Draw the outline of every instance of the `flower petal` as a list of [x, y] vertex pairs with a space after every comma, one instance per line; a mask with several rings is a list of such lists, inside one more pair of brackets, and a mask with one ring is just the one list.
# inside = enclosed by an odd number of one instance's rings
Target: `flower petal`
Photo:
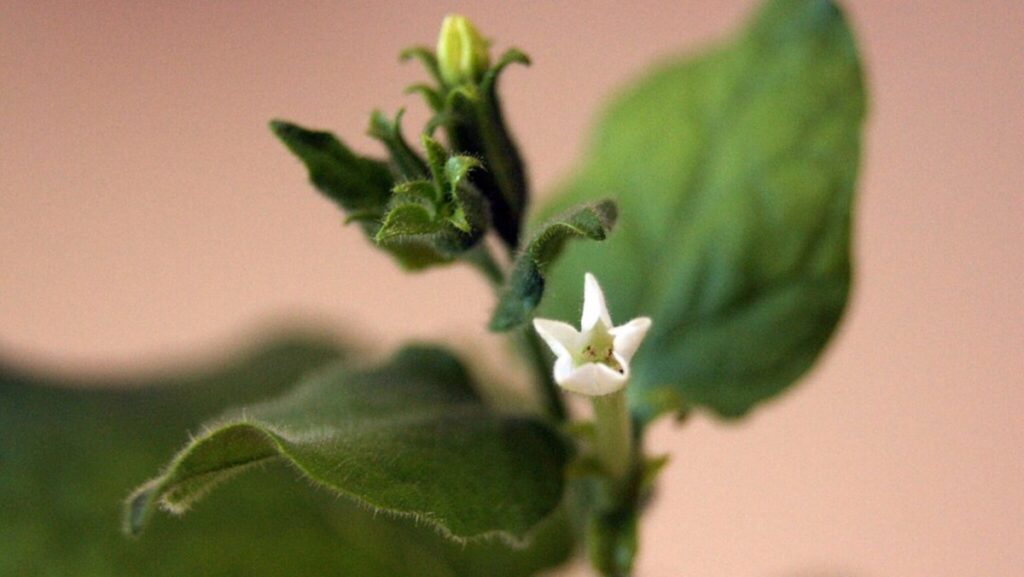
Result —
[[562, 356], [555, 360], [553, 371], [555, 382], [559, 384], [569, 378], [569, 376], [575, 369], [574, 360], [568, 356]]
[[613, 338], [613, 349], [626, 363], [630, 362], [640, 344], [645, 337], [651, 325], [651, 319], [647, 317], [639, 317], [617, 327], [612, 328], [609, 332]]
[[555, 377], [558, 384], [562, 387], [570, 391], [590, 396], [599, 396], [609, 394], [622, 389], [628, 379], [628, 374], [620, 373], [603, 364], [595, 363], [587, 363], [571, 369], [567, 372], [556, 363]]
[[608, 328], [612, 326], [610, 317], [603, 292], [594, 276], [589, 272], [585, 274], [584, 298], [583, 309], [581, 321], [581, 331], [585, 333], [592, 329], [600, 318]]
[[533, 322], [535, 330], [559, 359], [571, 357], [577, 349], [580, 339], [580, 333], [572, 326], [563, 322], [545, 319], [535, 318]]

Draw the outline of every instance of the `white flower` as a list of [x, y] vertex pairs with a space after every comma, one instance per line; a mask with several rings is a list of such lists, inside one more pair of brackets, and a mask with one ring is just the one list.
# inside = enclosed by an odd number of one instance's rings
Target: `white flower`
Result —
[[636, 318], [623, 325], [613, 327], [602, 290], [593, 275], [588, 272], [585, 276], [584, 300], [580, 332], [565, 322], [543, 319], [534, 319], [534, 328], [557, 357], [554, 367], [554, 378], [557, 384], [568, 390], [590, 396], [598, 396], [617, 392], [625, 386], [630, 376], [630, 362], [652, 323], [648, 317]]

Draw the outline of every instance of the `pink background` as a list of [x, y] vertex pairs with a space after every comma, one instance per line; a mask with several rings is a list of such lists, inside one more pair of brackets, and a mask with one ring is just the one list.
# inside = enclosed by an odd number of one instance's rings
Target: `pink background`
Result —
[[[682, 2], [351, 3], [129, 2], [3, 2], [0, 13], [0, 346], [27, 362], [104, 373], [204, 357], [269, 319], [302, 315], [387, 348], [411, 337], [441, 337], [461, 345], [483, 341], [491, 367], [502, 363], [501, 346], [481, 328], [490, 307], [489, 291], [467, 270], [453, 269], [405, 278], [306, 186], [304, 172], [264, 128], [275, 115], [334, 130], [359, 149], [371, 150], [365, 129], [370, 109], [410, 106], [410, 130], [426, 117], [419, 102], [400, 91], [423, 76], [416, 66], [395, 63], [405, 45], [430, 42], [445, 11], [464, 11], [503, 49], [511, 40], [535, 57], [532, 69], [511, 71], [504, 82], [507, 110], [540, 190], [547, 190], [574, 165], [591, 118], [607, 93], [655, 58], [693, 48], [736, 26], [753, 2], [703, 0]], [[700, 416], [680, 429], [661, 422], [650, 437], [653, 452], [673, 452], [659, 501], [646, 521], [639, 576], [1016, 576], [1024, 574], [1024, 423], [1024, 298], [1024, 169], [1024, 3], [988, 1], [846, 1], [866, 62], [872, 101], [857, 222], [858, 281], [849, 313], [824, 360], [797, 390], [735, 427]]]

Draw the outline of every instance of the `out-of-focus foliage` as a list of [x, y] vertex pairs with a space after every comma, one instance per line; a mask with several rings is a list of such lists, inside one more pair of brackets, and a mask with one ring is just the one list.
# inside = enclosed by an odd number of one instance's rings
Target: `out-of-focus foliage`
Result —
[[199, 422], [217, 415], [230, 405], [258, 401], [282, 393], [309, 372], [337, 362], [343, 355], [335, 345], [323, 339], [299, 336], [275, 341], [253, 353], [235, 357], [224, 369], [174, 372], [107, 383], [85, 382], [58, 375], [36, 375], [0, 362], [0, 575], [25, 576], [127, 577], [132, 576], [305, 577], [310, 575], [411, 576], [521, 576], [562, 561], [571, 547], [563, 516], [557, 515], [540, 527], [533, 548], [517, 552], [499, 542], [451, 544], [431, 528], [374, 514], [300, 480], [295, 470], [270, 462], [260, 474], [244, 476], [197, 505], [185, 520], [160, 515], [139, 539], [127, 539], [120, 529], [122, 503], [128, 489], [153, 474], [172, 452], [181, 447]]

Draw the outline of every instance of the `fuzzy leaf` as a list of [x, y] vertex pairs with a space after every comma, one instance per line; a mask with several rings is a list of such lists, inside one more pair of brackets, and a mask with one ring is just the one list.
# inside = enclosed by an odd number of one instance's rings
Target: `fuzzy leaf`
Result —
[[604, 240], [615, 224], [617, 213], [615, 201], [605, 200], [573, 209], [542, 225], [515, 261], [490, 324], [491, 330], [506, 331], [527, 322], [540, 302], [544, 292], [546, 271], [562, 250], [566, 242], [573, 237], [594, 240]]
[[515, 550], [499, 542], [458, 544], [445, 541], [435, 530], [402, 520], [389, 520], [323, 491], [310, 490], [295, 481], [295, 474], [282, 467], [268, 467], [261, 475], [247, 475], [205, 500], [185, 521], [156, 518], [140, 539], [126, 539], [119, 529], [118, 504], [128, 486], [152, 471], [185, 440], [187, 428], [222, 411], [229, 402], [253, 402], [282, 391], [307, 372], [337, 362], [340, 353], [330, 342], [317, 338], [298, 336], [276, 341], [254, 353], [238, 356], [222, 369], [197, 371], [193, 368], [170, 372], [159, 378], [129, 378], [100, 382], [24, 372], [0, 361], [0, 553], [0, 575], [73, 575], [77, 577], [175, 577], [184, 575], [230, 577], [303, 577], [311, 575], [357, 575], [361, 577], [523, 577], [564, 560], [571, 550], [571, 536], [563, 513], [543, 523], [529, 549]]
[[428, 174], [426, 163], [408, 144], [404, 138], [401, 127], [401, 120], [404, 114], [404, 109], [400, 109], [396, 114], [394, 120], [388, 121], [380, 111], [374, 111], [371, 118], [368, 134], [382, 143], [388, 149], [393, 171], [398, 179], [407, 180], [413, 180], [425, 178]]
[[129, 527], [137, 533], [148, 520], [158, 504], [174, 512], [184, 511], [219, 483], [252, 466], [273, 460], [286, 462], [314, 484], [388, 516], [409, 517], [460, 540], [495, 534], [514, 542], [524, 542], [531, 530], [558, 506], [562, 496], [562, 470], [567, 456], [561, 441], [546, 425], [533, 418], [497, 415], [483, 404], [463, 366], [447, 352], [434, 348], [406, 348], [385, 365], [369, 370], [328, 370], [302, 384], [290, 394], [271, 402], [249, 407], [212, 424], [176, 456], [162, 475], [144, 485], [129, 499], [126, 511]]
[[547, 213], [587, 200], [600, 191], [616, 191], [622, 217], [614, 237], [602, 245], [572, 245], [548, 279], [551, 297], [544, 302], [543, 317], [574, 318], [579, 310], [579, 282], [585, 271], [595, 272], [606, 292], [614, 319], [651, 316], [654, 326], [633, 362], [634, 378], [628, 391], [635, 411], [649, 419], [666, 398], [675, 397], [680, 404], [705, 406], [724, 416], [740, 416], [761, 401], [783, 391], [808, 370], [832, 334], [844, 310], [850, 283], [850, 219], [865, 104], [861, 72], [853, 36], [837, 6], [825, 0], [773, 0], [730, 42], [697, 58], [688, 58], [660, 67], [617, 98], [600, 122], [584, 166]]
[[269, 123], [273, 132], [307, 167], [311, 181], [317, 189], [340, 205], [344, 210], [361, 214], [372, 213], [382, 215], [389, 198], [393, 180], [384, 162], [359, 156], [350, 150], [331, 133], [309, 130], [285, 121], [276, 120]]
[[440, 224], [436, 223], [430, 207], [427, 203], [420, 203], [410, 202], [394, 206], [387, 214], [375, 238], [378, 243], [385, 244], [391, 241], [422, 235], [433, 235], [438, 233]]

